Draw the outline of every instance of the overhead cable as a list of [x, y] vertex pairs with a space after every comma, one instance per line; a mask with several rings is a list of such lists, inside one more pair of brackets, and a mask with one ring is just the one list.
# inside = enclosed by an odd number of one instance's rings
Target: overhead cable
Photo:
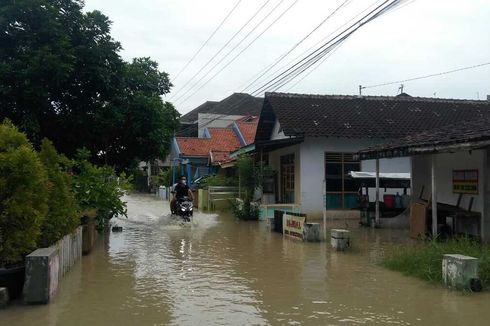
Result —
[[208, 43], [214, 36], [222, 26], [235, 10], [242, 1], [243, 0], [238, 0], [237, 2], [221, 22], [211, 34], [208, 38], [196, 52], [176, 75], [173, 79], [172, 82], [173, 82], [178, 79], [180, 75], [190, 64], [197, 56]]

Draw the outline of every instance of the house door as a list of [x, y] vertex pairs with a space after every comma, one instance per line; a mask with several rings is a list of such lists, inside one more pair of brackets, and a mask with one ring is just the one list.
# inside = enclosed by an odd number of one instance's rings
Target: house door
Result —
[[294, 161], [294, 154], [289, 154], [280, 157], [280, 178], [281, 184], [281, 203], [294, 203], [294, 172], [295, 168]]

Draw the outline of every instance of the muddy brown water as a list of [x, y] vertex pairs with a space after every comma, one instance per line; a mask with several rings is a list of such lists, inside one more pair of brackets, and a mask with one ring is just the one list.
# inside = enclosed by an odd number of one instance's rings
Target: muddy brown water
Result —
[[228, 215], [195, 214], [195, 223], [190, 227], [183, 227], [169, 220], [167, 204], [150, 196], [134, 195], [127, 198], [129, 218], [113, 221], [124, 227], [124, 231], [99, 238], [96, 249], [75, 266], [64, 279], [57, 295], [50, 304], [41, 306], [25, 306], [17, 302], [0, 312], [0, 325], [446, 325], [490, 325], [490, 296], [489, 292], [467, 295], [384, 269], [377, 264], [384, 252], [394, 243], [406, 241], [407, 233], [402, 231], [378, 230], [357, 227], [355, 221], [347, 222], [353, 233], [353, 247], [349, 252], [341, 253], [330, 250], [328, 243], [303, 243], [283, 238], [280, 234], [270, 233], [265, 222], [240, 222]]

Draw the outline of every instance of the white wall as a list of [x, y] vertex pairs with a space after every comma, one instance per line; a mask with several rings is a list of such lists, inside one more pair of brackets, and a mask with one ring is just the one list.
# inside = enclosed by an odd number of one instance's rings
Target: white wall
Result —
[[301, 199], [300, 196], [301, 189], [300, 176], [300, 169], [301, 165], [300, 156], [300, 145], [294, 145], [287, 147], [283, 148], [273, 151], [269, 153], [269, 164], [273, 170], [277, 171], [277, 175], [278, 181], [276, 192], [280, 193], [281, 186], [280, 173], [280, 157], [284, 155], [293, 154], [295, 155], [295, 203], [299, 204]]
[[[436, 154], [436, 170], [437, 202], [453, 205], [457, 204], [459, 194], [453, 192], [452, 176], [453, 170], [460, 170], [477, 169], [479, 174], [478, 195], [468, 194], [463, 195], [460, 204], [460, 208], [464, 209], [468, 209], [471, 196], [474, 198], [472, 207], [472, 211], [481, 213], [484, 218], [482, 224], [482, 229], [484, 233], [484, 237], [488, 242], [490, 234], [490, 222], [489, 218], [485, 212], [489, 212], [490, 206], [484, 200], [490, 193], [490, 182], [487, 181], [488, 177], [486, 175], [487, 158], [487, 154], [485, 150], [474, 150], [471, 152], [467, 151], [463, 151], [452, 153]], [[423, 199], [428, 200], [431, 195], [431, 155], [420, 155], [412, 157], [412, 186], [414, 195], [413, 200], [417, 200], [420, 194], [420, 190], [424, 185], [424, 192]], [[489, 189], [486, 189], [485, 183], [488, 183]]]
[[464, 152], [441, 154], [436, 155], [436, 175], [437, 197], [438, 202], [446, 203], [456, 205], [459, 194], [454, 194], [452, 188], [452, 171], [462, 169], [478, 169], [479, 173], [479, 191], [478, 195], [463, 195], [460, 206], [465, 209], [468, 208], [470, 197], [474, 197], [472, 211], [482, 212], [483, 205], [484, 181], [482, 178], [483, 174], [483, 162], [485, 152], [482, 150], [475, 150], [470, 153], [468, 151]]
[[[323, 137], [321, 138], [307, 138], [304, 142], [300, 144], [300, 160], [301, 164], [300, 171], [301, 175], [300, 186], [301, 189], [300, 200], [303, 212], [314, 218], [322, 216], [323, 204], [324, 157], [325, 152], [339, 152], [354, 153], [360, 150], [384, 141], [372, 139], [329, 138]], [[407, 158], [397, 158], [395, 159], [384, 159], [380, 160], [380, 172], [410, 172], [410, 160]], [[375, 161], [366, 161], [361, 163], [361, 171], [375, 171]]]
[[486, 150], [483, 155], [483, 159], [484, 173], [481, 178], [482, 178], [482, 182], [484, 187], [484, 200], [483, 215], [482, 226], [483, 238], [486, 242], [490, 242], [490, 179], [489, 175], [490, 167], [490, 150]]
[[275, 125], [274, 125], [272, 133], [270, 139], [272, 140], [288, 138], [287, 137], [281, 129], [281, 127], [279, 121], [276, 119]]
[[239, 119], [245, 117], [238, 115], [224, 115], [218, 114], [202, 113], [198, 113], [198, 137], [201, 138], [203, 137], [203, 130], [206, 128], [223, 128], [227, 127], [235, 121]]

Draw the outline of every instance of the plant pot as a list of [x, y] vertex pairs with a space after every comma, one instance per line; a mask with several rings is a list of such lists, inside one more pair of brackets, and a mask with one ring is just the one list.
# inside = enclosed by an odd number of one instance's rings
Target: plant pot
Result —
[[22, 293], [24, 284], [25, 274], [25, 265], [20, 265], [22, 266], [18, 266], [6, 268], [0, 268], [0, 287], [6, 287], [8, 290], [10, 299], [15, 299], [19, 297]]

